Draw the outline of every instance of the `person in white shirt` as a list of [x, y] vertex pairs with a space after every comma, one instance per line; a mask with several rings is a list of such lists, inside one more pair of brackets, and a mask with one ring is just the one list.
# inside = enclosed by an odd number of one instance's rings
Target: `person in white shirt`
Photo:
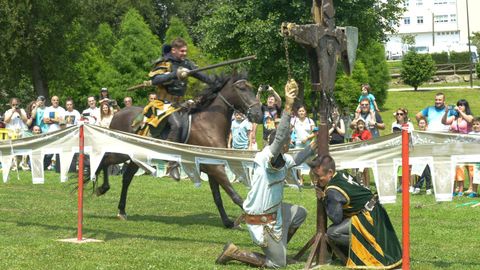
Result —
[[44, 121], [48, 126], [48, 133], [59, 130], [60, 128], [60, 123], [63, 121], [64, 117], [65, 109], [60, 106], [59, 105], [59, 100], [58, 96], [52, 96], [51, 101], [51, 106], [46, 108], [44, 115]]
[[89, 96], [88, 99], [87, 98], [89, 108], [85, 109], [81, 114], [89, 120], [89, 124], [96, 124], [99, 120], [100, 122], [100, 111], [98, 107], [96, 107], [96, 100], [94, 96]]
[[16, 137], [21, 137], [24, 131], [28, 129], [26, 123], [28, 119], [25, 109], [20, 108], [20, 102], [18, 98], [11, 98], [10, 103], [11, 108], [5, 112], [4, 117], [4, 121], [6, 124], [5, 128], [12, 131]]
[[79, 112], [75, 109], [74, 108], [74, 103], [72, 99], [70, 98], [69, 97], [66, 101], [65, 106], [66, 106], [66, 110], [64, 114], [64, 120], [66, 127], [69, 127], [77, 125], [80, 118], [81, 117]]

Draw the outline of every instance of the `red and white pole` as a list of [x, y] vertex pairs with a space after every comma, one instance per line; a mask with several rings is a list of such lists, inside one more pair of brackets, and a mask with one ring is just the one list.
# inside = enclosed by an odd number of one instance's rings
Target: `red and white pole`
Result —
[[78, 178], [78, 222], [77, 229], [78, 227], [77, 236], [77, 240], [82, 242], [83, 238], [82, 232], [83, 218], [83, 182], [84, 174], [83, 176], [84, 168], [84, 127], [83, 123], [81, 123], [79, 129], [79, 155]]
[[410, 170], [409, 161], [409, 141], [408, 124], [403, 124], [402, 129], [402, 247], [403, 251], [402, 260], [402, 269], [406, 270], [410, 268], [410, 256], [409, 221], [409, 211], [410, 207], [409, 194]]

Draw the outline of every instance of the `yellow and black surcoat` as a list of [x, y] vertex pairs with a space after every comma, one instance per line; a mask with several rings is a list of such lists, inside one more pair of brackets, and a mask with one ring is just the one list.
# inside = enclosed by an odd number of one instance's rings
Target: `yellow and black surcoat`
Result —
[[371, 200], [373, 196], [371, 191], [361, 186], [343, 173], [338, 172], [330, 181], [326, 187], [326, 193], [328, 197], [328, 190], [336, 190], [346, 198], [346, 202], [343, 206], [343, 210], [344, 218], [351, 217], [350, 238], [350, 244], [347, 265], [348, 268], [361, 269], [391, 269], [401, 265], [402, 253], [401, 247], [387, 213], [380, 203], [376, 203], [374, 208], [370, 211], [365, 208], [365, 204]]

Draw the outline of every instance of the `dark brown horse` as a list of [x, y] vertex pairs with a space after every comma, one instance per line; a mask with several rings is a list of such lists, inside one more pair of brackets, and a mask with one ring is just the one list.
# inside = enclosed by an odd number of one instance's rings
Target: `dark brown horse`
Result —
[[[246, 114], [249, 120], [256, 123], [262, 123], [261, 103], [256, 99], [251, 86], [243, 76], [235, 74], [230, 77], [218, 77], [214, 84], [208, 88], [200, 95], [198, 104], [192, 112], [192, 120], [190, 134], [186, 143], [196, 145], [227, 148], [227, 139], [231, 124], [232, 115], [235, 110]], [[233, 227], [234, 222], [228, 218], [224, 208], [219, 187], [220, 185], [234, 202], [242, 208], [243, 200], [231, 185], [225, 173], [224, 166], [214, 165], [202, 165], [199, 169], [207, 174], [210, 187], [224, 226], [228, 228]], [[133, 133], [131, 125], [133, 121], [143, 110], [139, 107], [132, 107], [116, 113], [109, 128]], [[128, 188], [134, 175], [138, 171], [139, 167], [131, 161], [125, 164], [126, 168], [123, 174], [122, 189], [118, 207], [119, 211], [118, 216], [122, 219], [127, 219], [125, 210]], [[129, 160], [128, 155], [113, 153], [106, 153], [96, 173], [97, 177], [100, 171], [104, 171], [104, 182], [96, 191], [98, 195], [104, 194], [109, 188], [107, 169], [109, 165], [122, 163]]]

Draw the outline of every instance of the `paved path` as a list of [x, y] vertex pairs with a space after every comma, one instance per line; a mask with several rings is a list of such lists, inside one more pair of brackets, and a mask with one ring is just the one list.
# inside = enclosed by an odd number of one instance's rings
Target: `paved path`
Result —
[[[420, 87], [416, 90], [419, 91], [428, 91], [433, 90], [452, 89], [472, 89], [470, 86], [428, 86], [426, 87]], [[391, 88], [386, 91], [393, 91], [391, 92], [398, 91], [414, 91], [412, 86], [407, 88]], [[473, 89], [477, 89], [480, 89], [480, 86], [476, 85], [473, 85]]]

